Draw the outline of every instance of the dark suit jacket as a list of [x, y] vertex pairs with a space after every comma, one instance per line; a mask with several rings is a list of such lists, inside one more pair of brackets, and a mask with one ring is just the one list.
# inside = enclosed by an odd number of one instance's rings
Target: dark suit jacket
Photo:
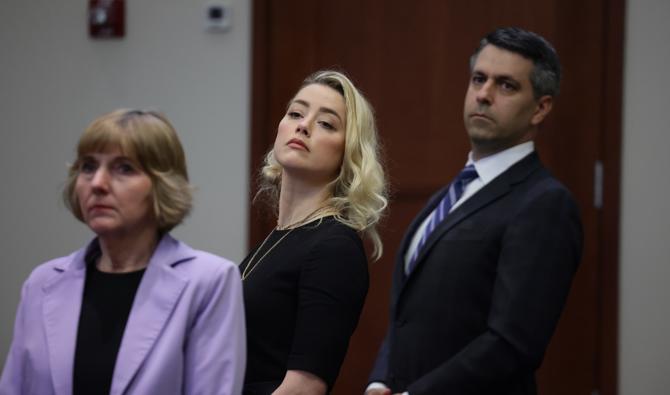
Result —
[[546, 348], [557, 324], [581, 255], [582, 233], [578, 209], [569, 191], [543, 167], [536, 153], [531, 153], [492, 181], [449, 214], [430, 236], [419, 255], [416, 267], [408, 277], [404, 273], [404, 254], [416, 229], [446, 192], [446, 188], [435, 194], [409, 227], [397, 256], [393, 280], [389, 327], [369, 381], [383, 381], [395, 392], [409, 391], [410, 395], [511, 394], [536, 394], [534, 372], [540, 365]]

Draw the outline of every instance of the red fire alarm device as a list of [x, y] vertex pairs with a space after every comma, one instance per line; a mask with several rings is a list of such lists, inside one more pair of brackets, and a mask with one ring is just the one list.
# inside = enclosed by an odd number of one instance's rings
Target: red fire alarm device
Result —
[[122, 38], [125, 34], [125, 0], [89, 0], [89, 33], [90, 37], [98, 39], [115, 38]]

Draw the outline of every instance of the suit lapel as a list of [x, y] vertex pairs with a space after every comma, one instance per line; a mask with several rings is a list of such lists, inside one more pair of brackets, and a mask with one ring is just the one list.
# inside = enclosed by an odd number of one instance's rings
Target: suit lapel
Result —
[[124, 333], [113, 375], [111, 394], [123, 394], [126, 390], [138, 372], [159, 337], [189, 280], [179, 276], [173, 268], [174, 264], [193, 258], [192, 250], [165, 234], [152, 257], [137, 291]]
[[85, 249], [81, 249], [72, 255], [61, 264], [55, 267], [56, 276], [43, 286], [44, 298], [42, 309], [46, 334], [49, 360], [55, 394], [72, 394], [74, 359], [79, 318], [81, 307], [85, 276]]
[[433, 195], [415, 218], [413, 219], [404, 235], [396, 254], [396, 259], [393, 280], [393, 289], [400, 289], [404, 283], [406, 278], [405, 271], [405, 254], [417, 229], [424, 220], [432, 211], [442, 198], [448, 191], [448, 186], [446, 186]]
[[404, 262], [406, 252], [417, 229], [424, 220], [433, 210], [447, 192], [448, 190], [448, 186], [441, 189], [430, 198], [428, 202], [411, 223], [401, 242], [400, 247], [397, 254], [396, 259]]
[[417, 258], [417, 266], [413, 272], [414, 274], [435, 243], [443, 237], [445, 233], [452, 229], [455, 226], [487, 205], [503, 196], [511, 190], [509, 183], [505, 182], [492, 182], [474, 195], [460, 206], [446, 216], [444, 220], [439, 224], [426, 241]]
[[[408, 278], [399, 285], [396, 301], [400, 298], [400, 294], [410, 281], [412, 277], [418, 273], [424, 260], [429, 254], [434, 244], [439, 240], [449, 231], [461, 222], [478, 211], [510, 192], [515, 184], [520, 182], [527, 178], [530, 174], [541, 166], [537, 153], [533, 152], [512, 166], [507, 170], [494, 179], [452, 212], [448, 214], [441, 224], [434, 230], [422, 248], [417, 257], [417, 262], [414, 270], [410, 273]], [[421, 212], [424, 213], [429, 206], [428, 214], [437, 203], [435, 197], [430, 201], [432, 202]], [[446, 188], [441, 191], [440, 198], [446, 189]], [[426, 212], [421, 219], [425, 218]], [[404, 270], [402, 273], [404, 279]]]

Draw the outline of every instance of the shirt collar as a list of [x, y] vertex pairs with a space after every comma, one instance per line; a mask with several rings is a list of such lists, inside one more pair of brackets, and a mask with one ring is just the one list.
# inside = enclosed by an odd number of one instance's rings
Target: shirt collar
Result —
[[480, 179], [486, 184], [498, 176], [510, 167], [534, 151], [534, 141], [528, 141], [489, 156], [487, 156], [476, 161], [473, 160], [472, 151], [468, 154], [468, 159], [466, 165], [473, 164], [477, 172]]

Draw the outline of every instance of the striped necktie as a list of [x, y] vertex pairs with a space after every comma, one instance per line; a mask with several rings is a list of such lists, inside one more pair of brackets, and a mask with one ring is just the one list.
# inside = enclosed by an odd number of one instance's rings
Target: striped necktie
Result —
[[433, 231], [442, 222], [449, 212], [451, 208], [461, 197], [466, 186], [472, 181], [478, 177], [478, 174], [472, 163], [463, 168], [456, 178], [452, 182], [449, 187], [447, 192], [432, 212], [418, 244], [411, 257], [406, 272], [408, 274], [414, 269], [419, 253]]

